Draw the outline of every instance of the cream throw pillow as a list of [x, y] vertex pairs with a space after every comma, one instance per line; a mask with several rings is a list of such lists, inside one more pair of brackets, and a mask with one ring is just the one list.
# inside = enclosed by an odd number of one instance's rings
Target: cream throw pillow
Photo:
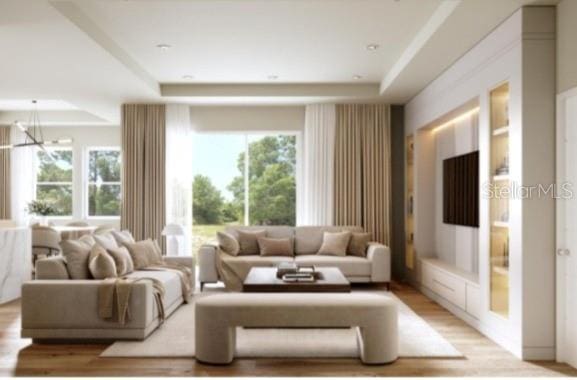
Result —
[[117, 275], [122, 276], [134, 272], [134, 265], [132, 259], [128, 250], [126, 247], [117, 247], [119, 248], [108, 249], [107, 251], [114, 260], [116, 265]]
[[217, 232], [217, 239], [219, 247], [225, 252], [233, 256], [237, 256], [240, 251], [240, 246], [238, 240], [232, 235], [225, 232]]
[[62, 249], [62, 253], [67, 265], [67, 269], [71, 279], [90, 279], [91, 277], [88, 265], [89, 257], [91, 249], [95, 242], [92, 236], [86, 235], [76, 240], [64, 240], [59, 243]]
[[134, 269], [137, 270], [156, 264], [158, 264], [158, 254], [154, 242], [150, 239], [147, 240], [141, 241], [133, 243], [124, 243], [124, 245], [128, 250], [134, 264]]
[[117, 270], [115, 262], [112, 256], [100, 245], [97, 244], [92, 247], [89, 257], [89, 269], [91, 273], [93, 278], [98, 279], [114, 278], [117, 277]]
[[266, 230], [252, 231], [246, 231], [238, 230], [238, 239], [240, 247], [240, 255], [259, 255], [258, 239], [266, 237]]
[[102, 246], [104, 249], [109, 250], [118, 248], [119, 246], [115, 238], [114, 237], [111, 233], [106, 233], [104, 234], [94, 235], [94, 239], [98, 245]]
[[261, 256], [287, 256], [291, 257], [294, 256], [294, 251], [293, 246], [292, 239], [288, 238], [280, 238], [276, 239], [272, 238], [259, 238], [258, 241]]
[[342, 232], [338, 232], [334, 233], [330, 232], [324, 232], [323, 237], [323, 242], [317, 254], [322, 255], [342, 256], [346, 256], [348, 244], [351, 237], [351, 233], [347, 231]]
[[126, 243], [134, 243], [136, 242], [133, 236], [130, 231], [126, 230], [122, 230], [124, 231], [111, 231], [111, 233], [119, 246], [123, 246], [125, 242]]
[[350, 241], [348, 246], [347, 253], [349, 255], [361, 257], [366, 257], [368, 243], [370, 242], [372, 235], [371, 233], [352, 233]]

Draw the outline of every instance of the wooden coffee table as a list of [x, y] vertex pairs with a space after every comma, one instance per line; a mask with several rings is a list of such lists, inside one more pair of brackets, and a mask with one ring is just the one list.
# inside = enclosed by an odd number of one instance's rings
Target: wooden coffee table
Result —
[[274, 267], [257, 267], [251, 269], [243, 284], [243, 292], [350, 292], [351, 288], [350, 283], [338, 268], [332, 267], [316, 268], [320, 278], [314, 282], [301, 282], [299, 283], [285, 282], [281, 279], [277, 278], [276, 273], [277, 269]]

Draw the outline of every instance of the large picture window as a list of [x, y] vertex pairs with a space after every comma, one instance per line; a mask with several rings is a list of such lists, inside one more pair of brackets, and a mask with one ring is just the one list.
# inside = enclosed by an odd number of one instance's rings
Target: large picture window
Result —
[[88, 217], [115, 217], [120, 215], [121, 187], [121, 153], [119, 149], [113, 148], [90, 148], [88, 151]]
[[39, 150], [37, 154], [38, 163], [36, 195], [37, 200], [44, 201], [51, 205], [56, 211], [49, 216], [72, 216], [73, 194], [73, 153], [71, 149], [51, 149], [46, 151]]
[[196, 252], [201, 245], [214, 240], [217, 231], [224, 229], [228, 225], [295, 225], [296, 217], [296, 162], [297, 136], [293, 134], [198, 134], [194, 137], [193, 150], [193, 252]]

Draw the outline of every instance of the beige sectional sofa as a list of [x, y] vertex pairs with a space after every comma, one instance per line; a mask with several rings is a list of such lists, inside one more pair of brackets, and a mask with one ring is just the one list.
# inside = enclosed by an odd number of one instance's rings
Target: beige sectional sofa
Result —
[[200, 249], [198, 258], [199, 264], [199, 280], [202, 288], [205, 283], [212, 283], [222, 280], [229, 290], [240, 291], [244, 280], [252, 267], [271, 267], [281, 262], [292, 261], [304, 265], [312, 265], [320, 267], [338, 267], [351, 283], [389, 283], [391, 278], [391, 258], [389, 248], [383, 244], [375, 243], [370, 243], [368, 247], [366, 257], [316, 255], [322, 244], [324, 232], [336, 232], [341, 231], [362, 232], [363, 228], [352, 226], [306, 226], [298, 227], [276, 226], [255, 226], [251, 227], [227, 227], [225, 231], [236, 237], [237, 230], [266, 230], [268, 238], [293, 238], [295, 257], [279, 256], [261, 256], [257, 255], [239, 256], [233, 256], [229, 255], [214, 245], [205, 245]]
[[[125, 324], [101, 319], [98, 315], [98, 290], [103, 280], [71, 280], [64, 259], [60, 256], [36, 261], [36, 280], [25, 283], [22, 289], [22, 337], [38, 340], [95, 340], [144, 339], [159, 326], [158, 310], [154, 299], [152, 283], [148, 281], [137, 282], [133, 284], [129, 306], [131, 317]], [[137, 271], [130, 273], [127, 277], [141, 277], [155, 278], [161, 282], [165, 290], [163, 302], [166, 317], [173, 313], [184, 301], [180, 279], [176, 273], [168, 271]], [[164, 257], [165, 263], [184, 265], [192, 269], [192, 289], [194, 289], [194, 261], [192, 257]]]

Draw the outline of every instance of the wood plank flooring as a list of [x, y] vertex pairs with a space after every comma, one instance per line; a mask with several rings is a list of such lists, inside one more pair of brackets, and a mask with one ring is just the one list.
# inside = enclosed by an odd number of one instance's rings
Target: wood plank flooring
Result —
[[400, 359], [393, 364], [382, 366], [365, 366], [355, 359], [250, 359], [237, 360], [230, 366], [210, 366], [196, 363], [194, 359], [158, 359], [100, 358], [99, 355], [107, 345], [49, 345], [32, 344], [30, 340], [20, 338], [20, 303], [16, 301], [0, 307], [0, 376], [516, 376], [577, 376], [577, 370], [565, 365], [552, 362], [525, 362], [521, 361], [409, 286], [394, 284], [392, 291], [465, 355], [465, 359]]

